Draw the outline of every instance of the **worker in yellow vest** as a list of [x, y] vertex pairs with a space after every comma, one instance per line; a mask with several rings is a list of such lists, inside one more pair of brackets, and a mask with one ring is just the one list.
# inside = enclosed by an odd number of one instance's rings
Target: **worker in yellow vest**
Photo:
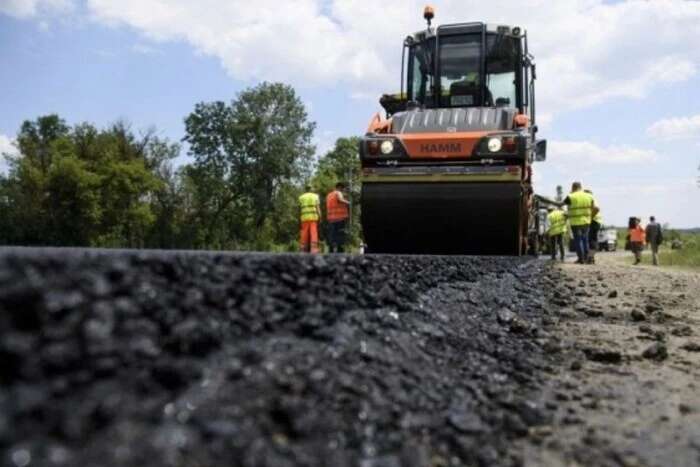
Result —
[[565, 212], [558, 208], [551, 207], [547, 210], [549, 211], [547, 218], [549, 227], [547, 233], [550, 239], [551, 259], [555, 261], [558, 248], [561, 260], [563, 263], [565, 255], [564, 238], [567, 228], [567, 222]]
[[593, 216], [599, 212], [592, 195], [583, 191], [582, 186], [580, 182], [573, 182], [571, 193], [565, 198], [564, 202], [568, 207], [567, 218], [571, 227], [574, 239], [574, 243], [578, 259], [577, 258], [576, 264], [586, 264], [589, 254], [589, 229]]
[[313, 193], [311, 187], [307, 185], [305, 188], [305, 193], [299, 197], [300, 215], [300, 251], [304, 252], [319, 253], [318, 224], [321, 218], [320, 199], [316, 193]]
[[[603, 220], [596, 198], [593, 198], [593, 202], [597, 209], [597, 213], [592, 218], [589, 229], [589, 254], [586, 261], [590, 264], [595, 264], [595, 254], [598, 249], [598, 236]], [[586, 189], [583, 191], [593, 196], [592, 190]]]

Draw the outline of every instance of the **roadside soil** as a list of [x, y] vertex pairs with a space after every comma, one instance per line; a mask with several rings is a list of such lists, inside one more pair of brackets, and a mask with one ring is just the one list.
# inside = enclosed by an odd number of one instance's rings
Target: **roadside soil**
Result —
[[700, 464], [700, 273], [649, 266], [636, 267], [624, 264], [618, 254], [600, 253], [596, 265], [584, 266], [570, 264], [556, 265], [550, 273], [551, 288], [548, 292], [549, 300], [558, 306], [551, 332], [561, 338], [562, 360], [543, 391], [543, 404], [555, 410], [552, 425], [531, 428], [527, 441], [523, 442], [525, 466], [692, 466]]

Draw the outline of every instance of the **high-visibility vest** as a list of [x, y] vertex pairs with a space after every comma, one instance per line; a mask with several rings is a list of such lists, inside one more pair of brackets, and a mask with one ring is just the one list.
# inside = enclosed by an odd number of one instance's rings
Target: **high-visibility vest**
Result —
[[[594, 222], [598, 223], [601, 226], [603, 221], [601, 211], [599, 209], [598, 212], [592, 218], [591, 223]], [[598, 207], [598, 203], [596, 199], [592, 195], [593, 203]]]
[[583, 191], [577, 191], [569, 194], [568, 197], [570, 201], [568, 212], [568, 216], [569, 222], [572, 227], [576, 226], [589, 225], [592, 219], [592, 207], [594, 203], [593, 196]]
[[333, 222], [343, 220], [349, 218], [349, 212], [348, 205], [344, 203], [340, 202], [339, 198], [340, 192], [336, 190], [326, 195], [326, 217], [329, 222]]
[[301, 213], [301, 222], [312, 221], [319, 221], [318, 209], [317, 208], [320, 204], [320, 200], [318, 195], [314, 193], [309, 192], [302, 194], [299, 198], [299, 202]]
[[630, 237], [630, 241], [635, 242], [644, 243], [645, 239], [645, 230], [639, 225], [638, 225], [634, 228], [629, 230]]
[[566, 218], [562, 210], [555, 210], [548, 214], [549, 227], [548, 231], [548, 235], [552, 236], [564, 234], [566, 231]]

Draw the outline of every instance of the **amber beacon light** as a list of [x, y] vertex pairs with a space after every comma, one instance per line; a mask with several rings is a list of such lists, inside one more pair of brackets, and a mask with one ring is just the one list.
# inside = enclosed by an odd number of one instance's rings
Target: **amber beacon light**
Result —
[[424, 9], [424, 13], [423, 14], [424, 18], [427, 22], [429, 27], [431, 26], [431, 22], [434, 17], [434, 9], [431, 5], [426, 5]]

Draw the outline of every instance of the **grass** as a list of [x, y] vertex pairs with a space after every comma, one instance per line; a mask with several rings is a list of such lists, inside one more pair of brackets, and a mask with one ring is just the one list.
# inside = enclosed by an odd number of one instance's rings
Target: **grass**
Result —
[[[665, 240], [659, 251], [659, 265], [666, 267], [672, 267], [688, 269], [700, 269], [700, 234], [682, 233], [683, 234], [665, 232]], [[642, 252], [642, 264], [652, 264], [651, 252], [648, 247]], [[672, 238], [679, 238], [683, 243], [683, 249], [672, 250], [671, 247]], [[625, 229], [624, 234], [619, 234], [618, 249], [624, 249], [626, 232]], [[632, 264], [634, 260], [631, 252], [627, 252], [628, 254], [621, 260], [626, 264]]]
[[682, 234], [681, 239], [683, 242], [683, 248], [678, 250], [664, 249], [659, 253], [659, 260], [661, 265], [687, 268], [700, 269], [700, 234]]

